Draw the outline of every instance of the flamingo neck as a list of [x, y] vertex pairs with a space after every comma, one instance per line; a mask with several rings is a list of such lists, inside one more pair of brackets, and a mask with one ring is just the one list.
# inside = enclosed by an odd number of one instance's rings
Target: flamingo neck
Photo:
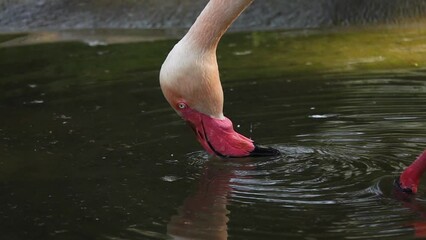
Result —
[[253, 0], [210, 0], [188, 32], [183, 39], [192, 43], [204, 50], [211, 50], [215, 51], [220, 39], [226, 31], [239, 15], [250, 5]]

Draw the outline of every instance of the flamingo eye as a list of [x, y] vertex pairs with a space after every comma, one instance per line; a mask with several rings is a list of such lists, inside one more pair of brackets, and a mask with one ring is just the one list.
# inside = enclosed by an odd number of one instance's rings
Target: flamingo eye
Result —
[[178, 107], [181, 109], [185, 109], [187, 107], [185, 103], [178, 103]]

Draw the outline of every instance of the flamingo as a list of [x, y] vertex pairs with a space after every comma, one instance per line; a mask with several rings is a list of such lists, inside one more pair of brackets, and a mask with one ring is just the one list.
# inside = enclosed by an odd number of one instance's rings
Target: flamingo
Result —
[[[257, 145], [250, 139], [236, 132], [233, 127], [232, 121], [223, 115], [223, 105], [224, 99], [216, 55], [217, 46], [222, 36], [239, 15], [251, 4], [253, 0], [210, 0], [187, 33], [171, 50], [163, 64], [160, 71], [160, 83], [163, 94], [173, 109], [191, 126], [203, 148], [210, 154], [225, 157], [269, 156], [281, 154], [278, 150], [268, 147], [264, 147]], [[426, 170], [426, 149], [399, 177], [395, 182], [398, 189], [407, 193], [417, 193], [420, 178]]]
[[263, 147], [256, 144], [250, 139], [236, 132], [233, 127], [232, 121], [223, 115], [223, 109], [224, 97], [220, 79], [216, 53], [217, 46], [222, 36], [239, 15], [251, 4], [253, 0], [210, 0], [187, 33], [173, 48], [168, 55], [161, 68], [160, 75], [160, 83], [163, 94], [173, 109], [191, 126], [203, 148], [210, 154], [225, 157], [271, 156], [280, 154], [278, 150], [268, 147]]
[[420, 180], [421, 177], [426, 170], [426, 150], [424, 150], [422, 154], [408, 167], [406, 168], [395, 182], [397, 188], [406, 193], [413, 194], [417, 193]]

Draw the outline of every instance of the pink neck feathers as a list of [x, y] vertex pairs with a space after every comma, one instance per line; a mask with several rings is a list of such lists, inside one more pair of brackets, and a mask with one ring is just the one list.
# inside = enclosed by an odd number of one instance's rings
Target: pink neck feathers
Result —
[[210, 0], [210, 1], [201, 13], [185, 37], [188, 40], [192, 42], [201, 48], [208, 50], [215, 50], [220, 39], [229, 27], [242, 12], [250, 5], [253, 0]]

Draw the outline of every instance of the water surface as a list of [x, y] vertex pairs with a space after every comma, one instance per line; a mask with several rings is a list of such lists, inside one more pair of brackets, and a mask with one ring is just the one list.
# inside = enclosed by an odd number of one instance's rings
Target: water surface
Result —
[[426, 218], [426, 194], [422, 185], [417, 196], [408, 197], [393, 190], [393, 179], [426, 148], [426, 90], [425, 45], [426, 31], [411, 26], [407, 27], [345, 30], [237, 33], [225, 36], [218, 53], [225, 96], [225, 114], [232, 119], [238, 131], [264, 144], [278, 148], [284, 154], [274, 158], [224, 160], [208, 156], [199, 146], [191, 132], [169, 107], [161, 93], [158, 82], [158, 73], [161, 63], [176, 40], [146, 41], [146, 33], [141, 33], [141, 41], [115, 41], [108, 37], [98, 38], [79, 36], [71, 41], [24, 43], [34, 35], [1, 37], [0, 60], [0, 226], [2, 239], [167, 239], [175, 237], [210, 239], [358, 239], [411, 239], [424, 233]]

